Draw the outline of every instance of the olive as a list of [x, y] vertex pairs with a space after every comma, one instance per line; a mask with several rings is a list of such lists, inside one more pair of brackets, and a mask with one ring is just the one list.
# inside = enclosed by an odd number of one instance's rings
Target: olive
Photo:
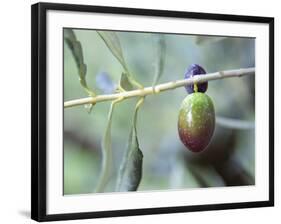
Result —
[[[184, 78], [187, 79], [195, 76], [198, 75], [206, 74], [206, 71], [200, 65], [196, 64], [193, 64], [189, 66], [184, 75]], [[205, 93], [208, 87], [208, 82], [205, 82], [197, 84], [197, 91], [195, 91], [194, 86], [194, 84], [188, 85], [185, 86], [185, 88], [188, 93], [201, 92]]]
[[193, 152], [200, 152], [204, 150], [208, 145], [211, 139], [214, 132], [215, 124], [215, 112], [214, 107], [212, 101], [210, 97], [204, 93], [197, 92], [187, 95], [183, 101], [180, 108], [178, 119], [178, 131], [180, 139], [187, 148]]

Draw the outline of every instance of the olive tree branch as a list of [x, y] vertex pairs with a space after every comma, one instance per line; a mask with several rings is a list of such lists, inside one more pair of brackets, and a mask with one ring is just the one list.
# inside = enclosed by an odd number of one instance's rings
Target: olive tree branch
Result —
[[150, 95], [164, 91], [170, 90], [192, 84], [196, 83], [200, 83], [208, 81], [221, 79], [235, 77], [239, 77], [249, 75], [255, 75], [255, 68], [253, 67], [251, 68], [244, 68], [232, 70], [221, 71], [213, 73], [210, 73], [202, 75], [198, 75], [191, 78], [187, 79], [178, 80], [165, 83], [159, 84], [153, 87], [147, 87], [140, 89], [112, 94], [100, 95], [78, 99], [68, 101], [64, 102], [64, 108], [67, 108], [81, 105], [90, 104], [94, 104], [99, 102], [115, 100], [121, 98], [126, 99], [134, 97], [142, 97]]

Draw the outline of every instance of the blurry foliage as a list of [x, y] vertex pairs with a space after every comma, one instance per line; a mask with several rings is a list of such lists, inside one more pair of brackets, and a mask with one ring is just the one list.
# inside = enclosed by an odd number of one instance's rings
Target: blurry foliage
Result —
[[[191, 153], [183, 146], [178, 137], [177, 124], [179, 106], [186, 95], [185, 88], [179, 88], [172, 91], [167, 91], [147, 97], [138, 115], [138, 145], [142, 150], [144, 156], [142, 177], [138, 190], [143, 191], [203, 187], [213, 187], [255, 184], [255, 134], [254, 129], [239, 130], [216, 125], [215, 133], [209, 147], [203, 152], [199, 154]], [[255, 40], [244, 38], [212, 37], [204, 36], [159, 34], [128, 32], [102, 32], [103, 36], [109, 38], [109, 43], [116, 34], [119, 38], [115, 54], [119, 52], [119, 56], [114, 56], [97, 32], [93, 30], [82, 30], [76, 29], [74, 33], [76, 39], [71, 38], [81, 44], [83, 52], [83, 64], [87, 64], [87, 88], [94, 90], [97, 95], [112, 92], [119, 83], [123, 72], [123, 80], [121, 85], [127, 90], [132, 88], [127, 78], [128, 69], [133, 77], [145, 86], [149, 86], [153, 83], [171, 81], [183, 78], [184, 72], [189, 65], [193, 63], [200, 64], [209, 72], [255, 66]], [[94, 192], [100, 173], [102, 157], [101, 148], [102, 137], [107, 125], [107, 118], [110, 102], [103, 102], [95, 105], [91, 114], [88, 114], [82, 106], [64, 110], [64, 194], [81, 194]], [[216, 115], [255, 122], [255, 83], [254, 76], [248, 77], [226, 79], [209, 82], [207, 94], [213, 99]], [[103, 191], [114, 191], [121, 162], [126, 149], [134, 108], [138, 99], [129, 99], [117, 105], [114, 110], [114, 116], [111, 129], [113, 157], [112, 161], [113, 173], [107, 186]], [[64, 41], [64, 101], [85, 97], [85, 92], [79, 83], [77, 65], [79, 61], [74, 57], [68, 41]], [[69, 31], [64, 28], [65, 36]]]

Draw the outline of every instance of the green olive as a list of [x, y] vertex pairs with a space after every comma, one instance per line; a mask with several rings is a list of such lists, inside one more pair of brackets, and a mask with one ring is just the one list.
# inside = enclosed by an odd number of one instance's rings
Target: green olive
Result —
[[210, 97], [204, 93], [197, 92], [188, 95], [183, 101], [179, 112], [178, 121], [178, 130], [179, 136], [182, 142], [187, 148], [193, 152], [200, 152], [206, 148], [210, 142], [214, 132], [215, 124], [215, 112], [214, 107], [212, 101]]

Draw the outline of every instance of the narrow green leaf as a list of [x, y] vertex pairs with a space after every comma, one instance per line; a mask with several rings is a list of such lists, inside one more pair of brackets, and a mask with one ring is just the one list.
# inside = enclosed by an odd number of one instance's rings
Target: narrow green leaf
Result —
[[155, 34], [156, 48], [156, 58], [155, 73], [153, 83], [153, 87], [157, 83], [161, 76], [162, 76], [164, 68], [166, 55], [166, 43], [165, 36], [162, 34], [157, 34], [156, 36]]
[[102, 146], [102, 166], [100, 175], [98, 183], [96, 187], [96, 192], [104, 192], [105, 188], [111, 174], [112, 170], [111, 163], [112, 165], [112, 153], [111, 136], [111, 132], [112, 116], [115, 104], [118, 101], [113, 101], [111, 104], [110, 109], [108, 115], [107, 125], [104, 136], [103, 135]]
[[78, 71], [80, 82], [80, 83], [88, 94], [91, 95], [95, 95], [88, 87], [87, 85], [86, 78], [87, 67], [85, 63], [84, 64], [83, 52], [81, 44], [77, 39], [75, 34], [73, 30], [71, 29], [64, 29], [64, 39], [69, 47], [71, 51], [75, 61]]
[[127, 70], [127, 66], [124, 59], [121, 45], [120, 41], [116, 33], [111, 31], [96, 31], [103, 40], [109, 49], [116, 58], [121, 64], [125, 70]]
[[122, 73], [121, 76], [119, 84], [122, 88], [128, 91], [133, 90], [133, 87], [129, 80], [128, 79], [128, 75], [127, 77], [126, 73]]
[[142, 175], [142, 167], [143, 155], [140, 149], [139, 148], [138, 140], [135, 132], [132, 127], [132, 129], [129, 138], [126, 153], [120, 169], [120, 177], [119, 182], [117, 187], [117, 191], [136, 191], [139, 185]]
[[85, 77], [85, 71], [86, 73], [85, 67], [83, 55], [81, 44], [81, 43], [77, 41], [74, 41], [72, 42], [73, 48], [72, 52], [76, 62], [80, 77], [82, 76]]
[[117, 34], [115, 32], [109, 31], [97, 31], [97, 32], [104, 42], [111, 52], [120, 63], [122, 66], [125, 72], [124, 74], [127, 76], [127, 80], [131, 83], [131, 85], [135, 86], [139, 88], [143, 88], [143, 86], [136, 81], [130, 73], [128, 67], [124, 58], [122, 49], [120, 41]]
[[83, 53], [82, 49], [81, 44], [77, 39], [75, 34], [73, 30], [71, 29], [65, 29], [64, 32], [64, 38], [71, 51], [76, 63], [79, 73], [80, 76], [85, 76], [86, 72], [86, 66], [84, 63]]
[[121, 164], [120, 168], [117, 182], [116, 191], [136, 191], [138, 187], [142, 177], [142, 171], [143, 155], [141, 150], [140, 150], [137, 136], [136, 125], [137, 115], [138, 109], [142, 102], [143, 102], [143, 97], [138, 103], [135, 110], [133, 117], [133, 124], [130, 133], [127, 145], [127, 148], [124, 154], [122, 163]]
[[86, 64], [82, 63], [81, 63], [79, 67], [79, 74], [80, 78], [84, 79], [85, 81], [85, 79], [87, 68]]
[[71, 41], [76, 40], [76, 37], [72, 29], [64, 29], [64, 39], [70, 40]]

